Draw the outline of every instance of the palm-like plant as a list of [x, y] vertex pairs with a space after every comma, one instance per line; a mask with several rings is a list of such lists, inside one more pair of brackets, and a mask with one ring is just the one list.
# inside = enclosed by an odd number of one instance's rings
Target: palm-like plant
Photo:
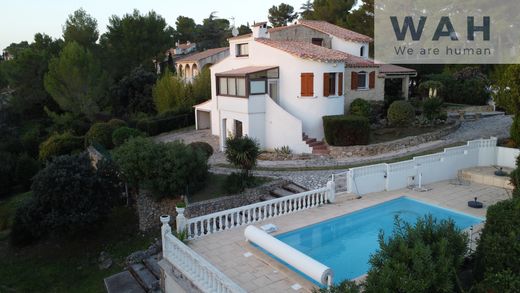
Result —
[[225, 154], [228, 161], [232, 164], [241, 169], [245, 176], [249, 176], [249, 172], [256, 166], [257, 161], [260, 151], [259, 144], [253, 139], [246, 136], [242, 137], [237, 137], [233, 136], [226, 139], [226, 149]]

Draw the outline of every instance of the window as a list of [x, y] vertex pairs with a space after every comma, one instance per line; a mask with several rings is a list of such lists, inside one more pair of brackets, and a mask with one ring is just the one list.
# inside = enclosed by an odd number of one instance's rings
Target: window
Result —
[[236, 96], [236, 79], [234, 78], [229, 78], [227, 79], [228, 83], [228, 95], [232, 96]]
[[237, 96], [240, 96], [245, 97], [246, 95], [246, 91], [245, 78], [237, 78]]
[[362, 46], [360, 49], [360, 56], [363, 57], [365, 56], [365, 46]]
[[301, 76], [301, 97], [313, 97], [314, 95], [314, 74], [312, 73], [302, 73]]
[[312, 44], [320, 46], [323, 46], [323, 39], [321, 38], [312, 38]]
[[367, 73], [365, 72], [360, 72], [358, 73], [357, 84], [357, 89], [366, 89], [368, 88], [367, 83]]
[[371, 89], [375, 88], [375, 71], [370, 72], [370, 74], [364, 71], [360, 71], [362, 72], [352, 72], [351, 75], [351, 89], [354, 90], [362, 90]]
[[226, 95], [228, 94], [227, 79], [225, 78], [219, 78], [219, 94], [222, 95]]
[[343, 94], [343, 73], [324, 73], [324, 94], [322, 94], [326, 97], [331, 96], [342, 96]]
[[249, 53], [248, 44], [246, 43], [242, 44], [237, 44], [236, 49], [236, 56], [238, 57], [242, 57], [249, 56]]
[[265, 94], [266, 92], [266, 80], [264, 79], [260, 79], [262, 80], [251, 80], [250, 83], [250, 94], [252, 95], [261, 94]]
[[218, 95], [229, 96], [246, 97], [246, 87], [245, 78], [225, 77], [218, 77]]

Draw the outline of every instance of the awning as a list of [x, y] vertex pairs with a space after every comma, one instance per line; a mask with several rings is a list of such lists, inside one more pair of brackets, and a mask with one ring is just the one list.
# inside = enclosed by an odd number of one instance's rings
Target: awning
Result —
[[244, 67], [224, 72], [217, 73], [216, 76], [220, 76], [243, 77], [247, 75], [255, 73], [269, 70], [278, 68], [278, 66], [247, 66], [249, 67]]
[[380, 73], [382, 74], [401, 75], [409, 75], [413, 76], [417, 75], [417, 71], [413, 69], [403, 67], [391, 64], [381, 64], [380, 67]]

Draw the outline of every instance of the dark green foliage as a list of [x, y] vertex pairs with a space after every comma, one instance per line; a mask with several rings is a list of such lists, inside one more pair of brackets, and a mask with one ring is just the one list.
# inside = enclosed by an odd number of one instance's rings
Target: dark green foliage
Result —
[[94, 142], [96, 142], [108, 149], [111, 149], [113, 146], [112, 139], [112, 135], [114, 128], [109, 123], [97, 123], [93, 124], [89, 130], [85, 135], [85, 146], [87, 147]]
[[520, 276], [518, 273], [518, 271], [514, 272], [510, 270], [507, 270], [488, 275], [485, 280], [484, 280], [476, 286], [476, 292], [489, 293], [489, 292], [504, 293], [515, 293], [520, 292]]
[[360, 293], [361, 291], [361, 287], [354, 282], [355, 281], [345, 280], [338, 284], [339, 285], [334, 285], [329, 288], [320, 288], [319, 290], [315, 289], [314, 288], [313, 293]]
[[520, 197], [520, 155], [516, 160], [516, 167], [510, 174], [511, 182], [514, 187], [513, 193], [513, 197]]
[[387, 113], [388, 122], [394, 126], [403, 126], [411, 124], [415, 118], [415, 110], [409, 102], [405, 101], [394, 101], [390, 106]]
[[518, 113], [514, 116], [512, 125], [510, 129], [510, 138], [515, 142], [517, 146], [520, 146], [520, 113]]
[[114, 130], [119, 128], [128, 126], [126, 122], [124, 120], [118, 119], [112, 119], [107, 122]]
[[246, 136], [238, 137], [233, 136], [226, 139], [226, 148], [225, 152], [226, 158], [230, 163], [242, 170], [246, 177], [249, 176], [249, 173], [256, 165], [258, 157], [260, 154], [260, 148], [258, 143], [253, 139]]
[[477, 280], [481, 280], [492, 277], [494, 274], [498, 274], [508, 270], [519, 273], [520, 271], [520, 198], [514, 198], [506, 200], [489, 207], [487, 211], [485, 227], [482, 232], [478, 247], [477, 247], [474, 273]]
[[269, 14], [268, 18], [273, 27], [277, 27], [286, 26], [293, 21], [298, 17], [298, 13], [294, 13], [294, 7], [284, 3], [282, 3], [278, 6], [273, 6], [268, 10]]
[[101, 162], [94, 168], [87, 153], [78, 155], [57, 157], [34, 177], [32, 188], [34, 198], [30, 203], [24, 206], [17, 212], [13, 226], [13, 231], [20, 231], [20, 234], [12, 232], [14, 238], [10, 240], [16, 244], [26, 244], [48, 233], [53, 233], [59, 235], [75, 236], [93, 229], [109, 214], [116, 199], [121, 192], [119, 181], [115, 169], [106, 162]]
[[423, 106], [423, 115], [429, 120], [431, 120], [439, 118], [441, 114], [442, 110], [443, 102], [441, 99], [437, 98], [426, 98], [423, 103], [422, 108]]
[[175, 39], [181, 43], [186, 43], [187, 41], [194, 42], [196, 39], [198, 33], [197, 28], [197, 26], [193, 18], [182, 16], [178, 16], [175, 23], [176, 26]]
[[186, 127], [193, 125], [195, 123], [194, 119], [194, 115], [190, 113], [191, 114], [183, 114], [169, 117], [165, 118], [160, 118], [161, 116], [156, 117], [158, 118], [151, 118], [139, 120], [136, 126], [139, 130], [144, 132], [151, 136], [157, 135], [161, 133], [167, 132]]
[[234, 172], [229, 175], [225, 179], [223, 187], [224, 191], [228, 194], [236, 194], [244, 191], [245, 189], [254, 185], [254, 177], [246, 175], [246, 174], [242, 172], [238, 173]]
[[91, 123], [85, 116], [81, 115], [76, 115], [70, 112], [66, 112], [59, 114], [49, 110], [48, 108], [45, 108], [45, 112], [52, 121], [51, 127], [49, 128], [49, 132], [71, 132], [72, 134], [82, 136], [90, 129]]
[[323, 122], [326, 142], [330, 145], [335, 146], [365, 145], [369, 143], [370, 127], [369, 120], [365, 117], [350, 115], [340, 115], [336, 116], [323, 116]]
[[216, 16], [216, 12], [212, 12], [206, 19], [203, 19], [203, 23], [199, 27], [199, 36], [197, 42], [197, 47], [202, 50], [227, 46], [228, 43], [227, 40], [231, 35], [230, 25], [229, 21], [225, 18], [220, 18]]
[[309, 13], [305, 14], [306, 19], [323, 20], [334, 24], [341, 25], [345, 25], [347, 18], [350, 14], [350, 12], [356, 3], [356, 0], [313, 0], [313, 10]]
[[368, 273], [365, 285], [365, 292], [369, 293], [374, 292], [407, 292], [411, 293], [418, 292], [454, 292], [456, 288], [456, 276], [463, 262], [465, 253], [467, 249], [467, 237], [455, 225], [453, 221], [436, 221], [431, 215], [423, 218], [419, 218], [415, 225], [403, 222], [397, 218], [392, 236], [386, 240], [382, 232], [379, 237], [379, 249], [370, 259], [371, 268]]
[[208, 173], [207, 157], [201, 152], [193, 149], [179, 142], [169, 143], [154, 143], [151, 139], [147, 138], [138, 137], [130, 139], [125, 143], [114, 151], [114, 159], [128, 182], [134, 189], [138, 190], [143, 186], [152, 190], [156, 198], [169, 197], [175, 197], [188, 194], [198, 190], [204, 183]]
[[67, 44], [68, 43], [74, 41], [86, 48], [91, 48], [95, 46], [97, 41], [99, 37], [99, 32], [97, 28], [97, 21], [88, 14], [86, 12], [84, 9], [80, 8], [79, 10], [74, 11], [74, 13], [69, 16], [63, 28], [63, 38]]
[[25, 131], [20, 137], [20, 140], [25, 152], [29, 154], [34, 157], [38, 156], [39, 145], [41, 141], [41, 135], [40, 130], [38, 126], [33, 126]]
[[144, 67], [140, 66], [133, 69], [129, 74], [125, 76], [118, 82], [110, 88], [110, 93], [113, 114], [118, 117], [128, 117], [140, 112], [151, 114], [155, 114], [155, 109], [152, 97], [152, 88], [157, 79], [156, 74], [147, 70]]
[[40, 167], [40, 162], [39, 162], [27, 154], [23, 154], [18, 157], [14, 174], [15, 182], [20, 185], [26, 190], [30, 187], [32, 177], [39, 171]]
[[67, 132], [62, 134], [53, 134], [45, 141], [40, 145], [39, 154], [39, 159], [42, 161], [47, 161], [54, 157], [79, 152], [84, 149], [84, 141], [83, 137], [75, 136]]
[[486, 88], [488, 86], [489, 82], [485, 76], [477, 69], [469, 67], [461, 70], [452, 75], [446, 73], [429, 75], [425, 77], [429, 80], [441, 82], [443, 86], [442, 96], [446, 102], [453, 103], [473, 105], [486, 105], [490, 95]]
[[112, 141], [114, 146], [117, 147], [121, 145], [129, 139], [132, 138], [137, 137], [144, 136], [143, 133], [136, 129], [131, 128], [127, 127], [123, 127], [116, 129], [112, 134]]
[[211, 145], [205, 142], [193, 142], [192, 144], [191, 142], [188, 146], [194, 149], [194, 150], [198, 150], [205, 154], [208, 158], [212, 156], [214, 152], [214, 151]]
[[0, 197], [7, 195], [11, 192], [12, 187], [14, 183], [14, 173], [16, 166], [16, 155], [9, 152], [0, 151]]
[[370, 118], [371, 114], [371, 106], [369, 102], [363, 99], [359, 98], [357, 98], [351, 103], [350, 108], [350, 114], [356, 116], [361, 116], [363, 117]]
[[426, 98], [430, 98], [430, 94], [434, 95], [435, 93], [437, 94], [435, 97], [441, 98], [445, 96], [445, 91], [443, 83], [439, 81], [432, 80], [428, 80], [428, 81], [423, 82], [419, 85], [418, 89], [421, 96], [421, 97]]
[[192, 84], [193, 94], [194, 99], [197, 104], [211, 99], [211, 77], [210, 73], [209, 66], [206, 66], [195, 78]]

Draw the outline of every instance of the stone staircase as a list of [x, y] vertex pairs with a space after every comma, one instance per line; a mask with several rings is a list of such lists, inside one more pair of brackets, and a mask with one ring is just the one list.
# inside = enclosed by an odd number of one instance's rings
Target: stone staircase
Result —
[[158, 293], [162, 292], [160, 288], [160, 281], [161, 271], [158, 262], [161, 258], [161, 252], [150, 256], [145, 253], [133, 253], [139, 256], [134, 257], [136, 262], [128, 265], [126, 270], [124, 271], [104, 279], [105, 286], [108, 293]]
[[331, 154], [330, 153], [330, 151], [327, 146], [323, 141], [318, 141], [314, 138], [310, 138], [307, 134], [303, 133], [302, 135], [302, 139], [308, 146], [312, 148], [312, 154], [325, 155]]
[[261, 201], [265, 201], [279, 198], [308, 191], [309, 190], [295, 183], [289, 183], [282, 186], [269, 191], [269, 194], [265, 195], [263, 195], [260, 199]]

